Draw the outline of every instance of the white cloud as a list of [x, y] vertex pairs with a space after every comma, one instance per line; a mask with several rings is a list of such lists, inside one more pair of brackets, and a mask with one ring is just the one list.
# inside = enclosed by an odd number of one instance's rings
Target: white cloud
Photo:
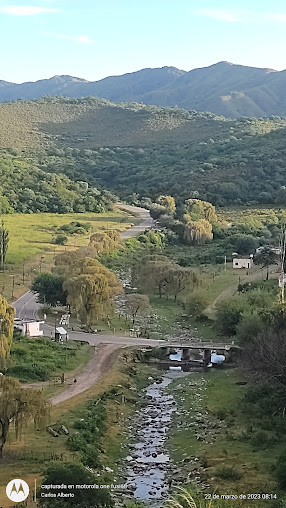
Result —
[[17, 16], [31, 16], [41, 14], [52, 13], [59, 12], [59, 9], [51, 8], [47, 8], [35, 6], [14, 6], [5, 5], [0, 7], [0, 13]]
[[83, 44], [91, 44], [94, 42], [91, 38], [86, 35], [78, 35], [80, 36], [75, 35], [75, 36], [64, 34], [59, 34], [50, 32], [46, 32], [45, 35], [46, 35], [60, 39], [69, 40]]

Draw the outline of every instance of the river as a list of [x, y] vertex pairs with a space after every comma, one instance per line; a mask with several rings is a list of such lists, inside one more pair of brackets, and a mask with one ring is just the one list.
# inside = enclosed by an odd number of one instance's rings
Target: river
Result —
[[134, 498], [144, 501], [148, 501], [149, 506], [160, 506], [163, 501], [168, 495], [172, 466], [165, 444], [167, 433], [171, 423], [173, 414], [177, 409], [175, 400], [172, 395], [167, 393], [167, 387], [173, 380], [189, 375], [176, 369], [165, 372], [159, 380], [155, 381], [144, 390], [142, 403], [142, 407], [138, 412], [134, 420], [133, 431], [137, 441], [131, 445], [131, 454], [126, 458], [127, 464], [127, 473], [129, 489], [133, 491]]

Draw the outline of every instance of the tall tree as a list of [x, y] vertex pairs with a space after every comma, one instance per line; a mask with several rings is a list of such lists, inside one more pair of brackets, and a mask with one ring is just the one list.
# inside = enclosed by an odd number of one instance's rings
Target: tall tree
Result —
[[9, 232], [5, 227], [4, 221], [2, 219], [1, 223], [0, 232], [0, 266], [1, 270], [5, 271], [5, 264], [9, 241]]
[[34, 280], [31, 287], [31, 291], [38, 294], [37, 300], [41, 303], [46, 303], [52, 306], [56, 306], [57, 304], [66, 305], [67, 301], [67, 292], [63, 290], [63, 286], [64, 278], [63, 276], [47, 272], [38, 275]]
[[254, 263], [259, 265], [263, 267], [261, 268], [267, 267], [267, 271], [266, 280], [270, 279], [269, 278], [269, 268], [270, 266], [275, 264], [276, 266], [279, 262], [279, 256], [270, 248], [264, 248], [263, 250], [256, 255], [255, 255], [254, 259]]
[[172, 215], [175, 213], [176, 207], [175, 200], [172, 196], [166, 195], [162, 195], [158, 197], [157, 202], [160, 205], [165, 209], [165, 213]]
[[113, 311], [113, 300], [115, 296], [121, 293], [122, 287], [118, 281], [114, 273], [105, 267], [97, 260], [89, 258], [79, 259], [78, 263], [74, 266], [69, 278], [66, 279], [63, 285], [63, 289], [68, 292], [68, 303], [76, 310], [81, 322], [90, 327], [93, 322], [102, 317], [108, 317]]
[[175, 264], [170, 268], [170, 275], [171, 279], [168, 291], [174, 296], [174, 301], [176, 301], [179, 294], [187, 291], [193, 288], [199, 284], [200, 278], [199, 274], [195, 271], [188, 268], [185, 268]]
[[5, 298], [0, 294], [0, 368], [4, 368], [6, 364], [7, 359], [9, 356], [12, 342], [14, 322], [15, 310], [12, 306], [10, 306]]
[[141, 263], [135, 267], [135, 273], [138, 280], [141, 288], [148, 290], [148, 292], [156, 291], [160, 298], [167, 293], [169, 285], [171, 281], [171, 277], [170, 272], [173, 264], [170, 259], [165, 256], [155, 255], [149, 255], [142, 258]]
[[42, 392], [37, 389], [30, 389], [22, 388], [18, 380], [7, 376], [2, 376], [0, 379], [0, 458], [3, 454], [3, 449], [6, 443], [9, 430], [11, 426], [14, 426], [16, 434], [16, 438], [21, 432], [23, 423], [27, 423], [30, 419], [34, 420], [35, 425], [39, 425], [42, 418], [47, 418], [49, 414], [49, 405], [43, 400]]
[[85, 248], [86, 255], [90, 257], [96, 257], [102, 254], [111, 254], [117, 249], [123, 250], [123, 248], [119, 232], [115, 230], [109, 230], [107, 231], [100, 231], [93, 234], [90, 238], [90, 242], [87, 248]]
[[201, 219], [205, 219], [212, 223], [216, 223], [218, 220], [215, 210], [215, 208], [211, 203], [197, 199], [190, 199], [185, 201], [185, 208], [192, 221], [197, 221]]
[[212, 227], [211, 223], [205, 219], [201, 219], [196, 221], [190, 221], [185, 225], [184, 232], [184, 238], [187, 243], [193, 245], [200, 245], [213, 238]]
[[132, 326], [134, 326], [138, 315], [144, 313], [148, 308], [149, 310], [150, 306], [149, 299], [147, 295], [138, 294], [136, 293], [132, 293], [134, 294], [130, 294], [126, 295], [125, 300], [125, 306], [128, 313], [131, 316], [132, 320]]

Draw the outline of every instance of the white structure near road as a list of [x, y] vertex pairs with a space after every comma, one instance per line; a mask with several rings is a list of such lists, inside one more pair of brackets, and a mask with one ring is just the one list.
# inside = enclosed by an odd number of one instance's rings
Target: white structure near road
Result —
[[234, 258], [233, 261], [233, 268], [239, 268], [249, 269], [253, 267], [253, 259], [251, 258]]
[[68, 335], [66, 330], [62, 327], [57, 327], [55, 330], [55, 341], [59, 342], [63, 342], [68, 340]]
[[44, 331], [40, 330], [40, 325], [44, 323], [44, 321], [27, 320], [23, 320], [19, 318], [15, 318], [14, 323], [14, 330], [19, 330], [23, 336], [24, 335], [25, 335], [29, 337], [38, 337], [43, 336], [43, 332]]

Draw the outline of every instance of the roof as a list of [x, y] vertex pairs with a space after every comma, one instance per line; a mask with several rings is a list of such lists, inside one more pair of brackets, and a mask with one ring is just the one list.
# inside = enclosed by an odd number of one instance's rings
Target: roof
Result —
[[25, 319], [17, 318], [17, 316], [14, 320], [14, 324], [16, 325], [17, 324], [27, 324], [36, 323], [43, 324], [44, 322], [45, 321], [41, 321], [33, 319]]
[[249, 257], [247, 258], [233, 258], [233, 261], [253, 261], [253, 259]]
[[57, 328], [56, 329], [56, 333], [60, 334], [61, 335], [66, 335], [67, 333], [67, 332], [63, 327], [59, 327]]

